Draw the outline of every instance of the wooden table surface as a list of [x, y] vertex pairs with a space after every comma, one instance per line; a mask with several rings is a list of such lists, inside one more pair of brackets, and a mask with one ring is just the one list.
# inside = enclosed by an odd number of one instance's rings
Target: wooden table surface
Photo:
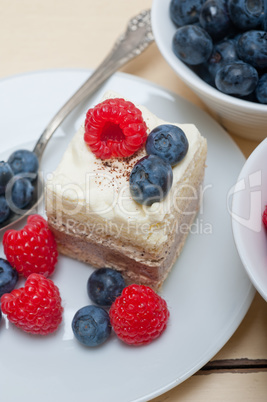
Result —
[[[68, 68], [95, 68], [102, 60], [110, 49], [114, 41], [124, 29], [129, 18], [144, 9], [151, 8], [152, 0], [137, 0], [128, 2], [124, 0], [74, 0], [0, 0], [0, 78], [10, 77], [15, 74], [31, 72], [37, 70]], [[237, 331], [219, 353], [201, 370], [185, 382], [168, 392], [154, 399], [153, 402], [211, 402], [267, 401], [267, 302], [257, 293], [247, 314]], [[181, 82], [162, 57], [154, 43], [140, 57], [132, 61], [121, 71], [141, 77], [175, 92], [203, 109], [206, 108], [187, 86]], [[247, 158], [259, 143], [232, 136], [232, 137]]]

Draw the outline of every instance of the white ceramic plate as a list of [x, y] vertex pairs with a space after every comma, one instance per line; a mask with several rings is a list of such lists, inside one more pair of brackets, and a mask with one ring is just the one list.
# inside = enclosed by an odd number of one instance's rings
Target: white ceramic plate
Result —
[[[20, 331], [3, 319], [0, 328], [0, 360], [1, 398], [5, 400], [35, 402], [46, 402], [50, 400], [69, 402], [86, 399], [99, 402], [137, 402], [149, 400], [179, 384], [198, 370], [218, 352], [235, 331], [248, 310], [254, 295], [254, 289], [241, 263], [233, 241], [227, 195], [234, 184], [244, 162], [244, 158], [235, 144], [219, 125], [206, 114], [178, 96], [148, 82], [126, 74], [115, 74], [95, 96], [68, 117], [58, 130], [48, 146], [44, 156], [42, 166], [45, 177], [56, 167], [72, 136], [83, 120], [88, 107], [100, 100], [105, 90], [114, 90], [134, 102], [145, 105], [153, 112], [170, 122], [190, 122], [196, 124], [208, 141], [208, 154], [206, 176], [203, 191], [204, 203], [180, 258], [164, 285], [161, 293], [169, 305], [170, 317], [168, 328], [158, 340], [147, 346], [137, 348], [124, 345], [114, 336], [101, 347], [90, 349], [81, 346], [73, 337], [71, 326], [72, 317], [78, 308], [90, 303], [86, 293], [86, 282], [93, 269], [83, 264], [61, 256], [53, 279], [60, 289], [65, 309], [63, 324], [57, 333], [47, 337], [31, 336]], [[50, 119], [71, 94], [85, 81], [90, 72], [83, 70], [57, 70], [13, 77], [0, 82], [0, 104], [1, 110], [0, 129], [2, 158], [6, 158], [12, 149], [31, 146]]]
[[239, 176], [233, 198], [232, 221], [234, 237], [239, 254], [244, 265], [252, 282], [263, 298], [267, 301], [267, 232], [262, 222], [262, 214], [267, 204], [267, 166], [266, 162], [267, 152], [267, 139], [265, 139], [254, 151], [247, 160]]

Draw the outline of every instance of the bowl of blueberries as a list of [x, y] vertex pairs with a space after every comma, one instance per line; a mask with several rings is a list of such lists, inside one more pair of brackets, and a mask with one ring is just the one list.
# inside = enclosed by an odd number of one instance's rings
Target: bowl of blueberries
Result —
[[156, 43], [162, 55], [181, 80], [187, 84], [203, 102], [216, 120], [228, 131], [244, 138], [260, 141], [267, 137], [267, 0], [153, 0], [151, 16], [152, 27]]

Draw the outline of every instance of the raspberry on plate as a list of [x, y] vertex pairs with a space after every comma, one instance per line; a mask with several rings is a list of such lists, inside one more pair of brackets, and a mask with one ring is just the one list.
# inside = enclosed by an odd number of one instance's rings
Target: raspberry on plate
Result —
[[165, 300], [163, 299], [148, 286], [134, 284], [124, 288], [121, 296], [116, 299], [109, 310], [111, 324], [114, 330], [114, 331], [121, 340], [130, 345], [141, 345], [149, 343], [161, 335], [166, 328], [169, 315], [169, 311]]
[[27, 218], [27, 223], [24, 228], [18, 231], [14, 230], [9, 230], [4, 233], [3, 240], [4, 252], [9, 263], [21, 274], [27, 277], [32, 273], [38, 273], [47, 276], [51, 275], [54, 271], [58, 256], [57, 245], [52, 232], [51, 232], [45, 219], [38, 215], [32, 215]]
[[110, 98], [98, 104], [93, 108], [89, 109], [86, 116], [84, 140], [97, 158], [104, 159], [109, 159], [113, 157], [121, 158], [130, 156], [143, 146], [147, 137], [147, 126], [143, 119], [141, 111], [132, 103], [120, 98]]
[[36, 274], [31, 274], [26, 281], [24, 288], [16, 289], [9, 293], [4, 294], [1, 298], [1, 308], [3, 313], [7, 315], [8, 320], [24, 331], [33, 334], [46, 335], [55, 331], [58, 327], [62, 320], [63, 308], [61, 304], [61, 299], [58, 287], [51, 280], [46, 278], [42, 275]]

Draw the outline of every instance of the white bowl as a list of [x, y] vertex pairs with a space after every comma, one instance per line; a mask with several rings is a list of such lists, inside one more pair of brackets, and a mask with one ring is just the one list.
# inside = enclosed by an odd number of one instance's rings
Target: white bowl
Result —
[[265, 139], [253, 152], [243, 166], [236, 185], [233, 191], [232, 207], [231, 209], [233, 233], [237, 249], [243, 264], [254, 286], [267, 302], [267, 232], [262, 222], [262, 214], [267, 204], [267, 139]]
[[177, 74], [199, 97], [206, 105], [218, 122], [227, 130], [232, 133], [242, 137], [254, 140], [263, 140], [267, 135], [267, 105], [259, 104], [239, 99], [222, 93], [206, 83], [200, 78], [175, 56], [172, 50], [172, 38], [177, 28], [172, 22], [169, 15], [169, 10], [170, 0], [154, 0], [152, 6], [151, 18], [154, 37], [157, 45], [162, 55], [168, 63]]

